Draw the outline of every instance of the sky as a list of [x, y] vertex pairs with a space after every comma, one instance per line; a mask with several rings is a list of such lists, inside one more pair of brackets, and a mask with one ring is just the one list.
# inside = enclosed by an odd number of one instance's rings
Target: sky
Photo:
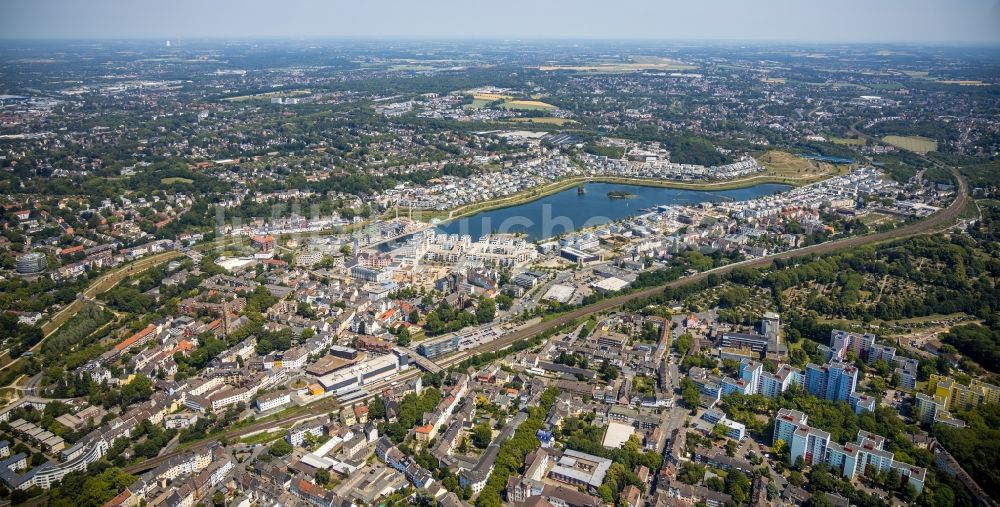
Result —
[[157, 0], [0, 0], [0, 38], [16, 39], [83, 38], [241, 39], [250, 38], [385, 38], [648, 39], [832, 42], [1000, 43], [1000, 0], [490, 0]]

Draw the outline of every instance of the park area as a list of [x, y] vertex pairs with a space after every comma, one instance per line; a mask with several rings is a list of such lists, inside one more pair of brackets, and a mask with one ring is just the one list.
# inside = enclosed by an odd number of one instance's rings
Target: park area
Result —
[[882, 138], [883, 142], [905, 150], [917, 153], [925, 153], [937, 150], [937, 143], [932, 139], [919, 136], [909, 136], [887, 135]]

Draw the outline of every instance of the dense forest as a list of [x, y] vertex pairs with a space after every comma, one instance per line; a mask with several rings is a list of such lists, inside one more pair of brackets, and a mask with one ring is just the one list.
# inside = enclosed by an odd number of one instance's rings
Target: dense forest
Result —
[[940, 424], [934, 426], [933, 434], [953, 456], [976, 480], [986, 491], [994, 494], [1000, 490], [1000, 404], [984, 404], [968, 412], [959, 411], [956, 415], [967, 422], [967, 428], [961, 428]]

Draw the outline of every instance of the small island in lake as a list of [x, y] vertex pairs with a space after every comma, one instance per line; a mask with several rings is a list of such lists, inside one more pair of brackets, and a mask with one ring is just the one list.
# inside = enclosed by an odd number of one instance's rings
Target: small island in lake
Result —
[[608, 198], [613, 199], [629, 199], [637, 197], [637, 195], [629, 192], [623, 191], [611, 191], [607, 193]]

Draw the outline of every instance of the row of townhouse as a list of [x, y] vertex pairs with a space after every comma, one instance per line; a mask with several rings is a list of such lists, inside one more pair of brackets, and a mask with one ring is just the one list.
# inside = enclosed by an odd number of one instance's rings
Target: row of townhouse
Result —
[[129, 437], [142, 420], [148, 417], [146, 409], [136, 408], [110, 421], [88, 434], [71, 447], [63, 449], [59, 454], [60, 461], [50, 460], [22, 474], [17, 473], [26, 468], [26, 464], [22, 467], [16, 456], [8, 459], [0, 467], [0, 481], [9, 488], [24, 490], [33, 487], [48, 489], [72, 472], [86, 470], [89, 465], [101, 459], [117, 439]]

